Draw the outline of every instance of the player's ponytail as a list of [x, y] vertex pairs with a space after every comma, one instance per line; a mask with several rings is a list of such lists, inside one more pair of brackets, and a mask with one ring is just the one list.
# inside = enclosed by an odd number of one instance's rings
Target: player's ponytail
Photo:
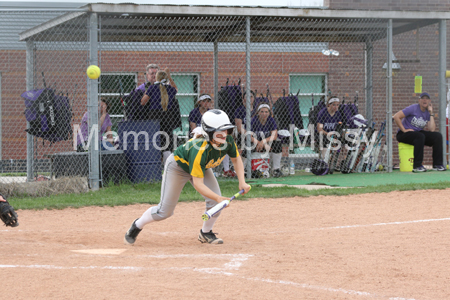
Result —
[[169, 100], [169, 98], [166, 86], [167, 78], [167, 74], [163, 71], [158, 71], [156, 75], [156, 81], [160, 83], [159, 86], [161, 98], [161, 105], [164, 111], [167, 111]]
[[202, 127], [197, 127], [193, 129], [191, 134], [193, 138], [193, 139], [204, 138], [205, 138], [204, 133], [203, 135]]

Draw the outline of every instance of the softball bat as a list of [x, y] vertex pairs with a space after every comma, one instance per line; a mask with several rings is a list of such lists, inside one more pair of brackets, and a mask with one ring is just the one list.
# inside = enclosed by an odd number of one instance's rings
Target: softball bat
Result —
[[229, 205], [229, 203], [240, 195], [244, 193], [244, 189], [243, 189], [237, 193], [230, 198], [230, 200], [224, 200], [219, 203], [210, 209], [205, 213], [201, 216], [204, 221], [208, 220], [222, 210]]

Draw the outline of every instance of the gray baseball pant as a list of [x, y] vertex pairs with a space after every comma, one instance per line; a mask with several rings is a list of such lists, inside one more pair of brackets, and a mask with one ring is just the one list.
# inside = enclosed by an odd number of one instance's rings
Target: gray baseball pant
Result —
[[[188, 181], [193, 184], [192, 176], [183, 170], [176, 162], [172, 153], [166, 161], [161, 188], [161, 194], [160, 203], [156, 206], [149, 208], [136, 222], [137, 227], [142, 229], [147, 224], [153, 221], [161, 221], [173, 215], [181, 193], [183, 188]], [[221, 195], [220, 187], [213, 173], [212, 169], [206, 169], [204, 176], [204, 184], [214, 192]], [[218, 203], [211, 199], [204, 197], [206, 204], [206, 210], [210, 209]], [[216, 218], [221, 214], [219, 213], [212, 218]]]

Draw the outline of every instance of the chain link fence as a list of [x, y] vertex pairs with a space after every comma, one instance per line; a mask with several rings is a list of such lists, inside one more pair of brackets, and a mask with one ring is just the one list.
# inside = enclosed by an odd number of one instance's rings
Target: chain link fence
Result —
[[[394, 141], [397, 128], [387, 127], [387, 20], [246, 16], [157, 16], [118, 14], [90, 14], [83, 12], [70, 12], [53, 20], [22, 32], [20, 38], [27, 50], [0, 49], [2, 79], [1, 182], [8, 182], [6, 175], [26, 176], [28, 180], [52, 179], [67, 176], [84, 176], [92, 181], [95, 169], [102, 184], [161, 180], [164, 161], [176, 147], [190, 139], [204, 112], [213, 108], [219, 108], [227, 112], [231, 122], [237, 126], [234, 135], [245, 163], [248, 177], [279, 177], [313, 173], [319, 175], [341, 172], [379, 172], [388, 170], [387, 130], [392, 130]], [[424, 89], [438, 100], [438, 77], [439, 25], [433, 24], [395, 34], [393, 40], [393, 113], [417, 101], [418, 90], [414, 90], [415, 76], [421, 76]], [[236, 176], [230, 161], [226, 159], [215, 169], [217, 176], [231, 178]], [[96, 60], [102, 75], [96, 80], [88, 79], [85, 69]], [[393, 163], [398, 164], [398, 151], [394, 149]], [[253, 136], [250, 149], [246, 139], [250, 132]], [[2, 16], [12, 17], [15, 12], [0, 12]]]
[[[423, 92], [427, 92], [430, 96], [435, 116], [434, 120], [436, 125], [436, 131], [445, 126], [445, 118], [449, 116], [445, 111], [445, 107], [440, 107], [439, 96], [440, 96], [439, 83], [439, 54], [440, 50], [439, 45], [439, 28], [438, 24], [434, 24], [400, 33], [393, 40], [393, 50], [392, 54], [394, 62], [392, 66], [393, 103], [392, 110], [393, 114], [404, 109], [410, 105], [418, 103], [419, 95]], [[425, 147], [423, 165], [428, 169], [432, 168], [433, 164], [433, 156], [431, 147]], [[398, 127], [395, 126], [393, 134], [393, 153], [399, 153], [399, 144], [396, 139], [397, 131]], [[449, 100], [447, 96], [450, 86], [447, 86], [444, 95], [447, 99], [446, 108]], [[394, 158], [394, 164], [400, 164], [399, 158]], [[445, 145], [447, 139], [444, 134], [443, 142]], [[448, 165], [445, 158], [443, 165]], [[416, 84], [410, 84], [414, 80]], [[439, 124], [443, 119], [444, 123]], [[444, 113], [439, 116], [439, 112]], [[427, 125], [428, 130], [431, 128]]]

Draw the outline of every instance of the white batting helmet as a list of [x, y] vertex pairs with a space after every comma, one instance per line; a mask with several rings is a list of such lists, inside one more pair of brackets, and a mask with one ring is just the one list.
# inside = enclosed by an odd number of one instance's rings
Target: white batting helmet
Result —
[[233, 132], [235, 125], [231, 124], [229, 118], [225, 112], [221, 110], [217, 109], [209, 110], [203, 114], [201, 122], [202, 128], [202, 134], [206, 139], [211, 140], [213, 136], [214, 132], [227, 130], [227, 133], [230, 134]]
[[367, 120], [361, 114], [357, 114], [351, 118], [351, 120], [355, 126], [360, 127], [367, 126], [368, 124]]

